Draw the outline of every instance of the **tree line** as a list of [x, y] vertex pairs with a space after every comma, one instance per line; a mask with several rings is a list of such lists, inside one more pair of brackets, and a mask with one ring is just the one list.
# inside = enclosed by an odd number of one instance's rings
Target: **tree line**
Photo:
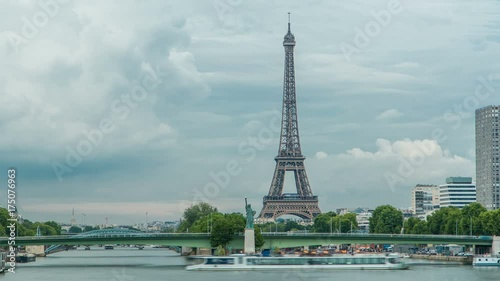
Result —
[[[185, 233], [210, 233], [210, 242], [212, 247], [219, 248], [219, 253], [222, 249], [222, 254], [227, 254], [229, 244], [232, 240], [235, 234], [239, 233], [243, 233], [246, 225], [246, 218], [240, 213], [220, 213], [216, 208], [205, 202], [200, 202], [200, 203], [193, 205], [185, 210], [180, 224], [176, 232]], [[255, 246], [258, 251], [264, 244], [264, 240], [259, 226], [255, 226]]]
[[401, 233], [402, 228], [404, 234], [425, 234], [448, 235], [471, 235], [475, 236], [486, 235], [500, 235], [500, 209], [489, 211], [478, 203], [472, 203], [460, 209], [455, 207], [446, 207], [438, 209], [430, 215], [424, 220], [414, 217], [403, 220], [403, 213], [390, 205], [385, 205], [377, 207], [374, 211], [369, 223], [370, 233], [387, 233], [396, 234]]
[[[17, 225], [17, 236], [35, 236], [39, 227], [42, 236], [56, 235], [61, 235], [61, 226], [57, 223], [53, 221], [39, 222], [32, 222], [26, 219], [23, 219], [22, 222]], [[7, 220], [11, 218], [7, 209], [4, 208], [0, 208], [0, 236], [7, 236], [10, 230], [7, 227], [12, 223]]]

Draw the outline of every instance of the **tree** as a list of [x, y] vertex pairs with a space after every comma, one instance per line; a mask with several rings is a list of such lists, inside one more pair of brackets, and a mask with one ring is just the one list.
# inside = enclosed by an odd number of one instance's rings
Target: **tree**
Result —
[[413, 230], [414, 228], [421, 220], [415, 217], [409, 217], [404, 223], [404, 233], [407, 234], [417, 234], [419, 233], [414, 233]]
[[239, 232], [243, 232], [246, 224], [246, 219], [242, 214], [238, 213], [233, 213], [231, 214], [225, 214], [222, 216], [216, 218], [213, 223], [212, 231], [210, 237], [210, 242], [212, 247], [216, 247], [221, 246], [225, 249], [230, 241], [232, 240], [235, 234]]
[[33, 224], [33, 228], [30, 230], [33, 230], [36, 234], [39, 227], [40, 231], [40, 234], [43, 236], [50, 236], [57, 235], [57, 231], [54, 228], [49, 225], [43, 223], [37, 222]]
[[314, 232], [321, 233], [328, 233], [332, 231], [332, 220], [336, 215], [336, 213], [332, 211], [318, 215], [314, 218], [314, 223], [313, 228]]
[[255, 248], [256, 250], [260, 250], [265, 243], [264, 237], [262, 236], [260, 227], [256, 226], [255, 229], [254, 234], [255, 232]]
[[189, 232], [192, 233], [206, 233], [210, 232], [210, 228], [213, 228], [213, 225], [215, 221], [224, 217], [224, 214], [217, 212], [215, 212], [200, 218], [193, 223], [189, 228]]
[[431, 215], [427, 217], [428, 229], [431, 234], [448, 234], [453, 235], [457, 233], [457, 227], [462, 218], [461, 210], [455, 207], [445, 207], [438, 210]]
[[481, 222], [481, 226], [483, 231], [483, 234], [488, 235], [500, 235], [500, 209], [497, 209], [497, 210], [485, 212], [481, 213], [479, 220]]
[[460, 230], [461, 234], [468, 235], [472, 232], [472, 235], [482, 235], [485, 231], [481, 219], [481, 214], [486, 213], [487, 209], [483, 207], [480, 203], [472, 203], [467, 205], [461, 209], [461, 215]]
[[18, 227], [17, 231], [18, 236], [35, 236], [37, 230], [29, 229], [22, 224], [21, 223]]
[[99, 227], [95, 227], [88, 225], [84, 227], [83, 232], [86, 232], [95, 230], [99, 230], [100, 229]]
[[68, 231], [68, 233], [81, 233], [82, 231], [82, 229], [76, 226], [71, 226]]
[[392, 206], [388, 205], [383, 205], [376, 208], [373, 213], [369, 221], [369, 228], [371, 233], [391, 233], [395, 234], [400, 233], [402, 227], [403, 221], [403, 213]]
[[49, 226], [53, 228], [56, 232], [55, 236], [56, 235], [60, 235], [61, 233], [61, 226], [57, 223], [54, 221], [46, 221], [44, 224]]
[[411, 232], [411, 234], [429, 234], [429, 231], [428, 226], [426, 221], [420, 220], [412, 227]]
[[200, 202], [200, 203], [193, 205], [185, 210], [184, 212], [182, 221], [178, 229], [178, 232], [186, 232], [188, 228], [189, 228], [193, 225], [195, 221], [212, 213], [216, 213], [218, 209], [214, 207], [209, 204], [204, 202]]
[[351, 231], [351, 227], [353, 231], [357, 229], [358, 226], [356, 218], [356, 214], [352, 213], [346, 213], [348, 214], [337, 216], [332, 218], [332, 228], [342, 233], [346, 233]]

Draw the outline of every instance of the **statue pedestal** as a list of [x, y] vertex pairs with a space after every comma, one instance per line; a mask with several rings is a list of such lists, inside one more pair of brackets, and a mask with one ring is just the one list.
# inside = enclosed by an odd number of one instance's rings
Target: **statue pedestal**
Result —
[[247, 254], [255, 254], [255, 240], [254, 229], [250, 229], [246, 228], [245, 230], [244, 237], [244, 253]]

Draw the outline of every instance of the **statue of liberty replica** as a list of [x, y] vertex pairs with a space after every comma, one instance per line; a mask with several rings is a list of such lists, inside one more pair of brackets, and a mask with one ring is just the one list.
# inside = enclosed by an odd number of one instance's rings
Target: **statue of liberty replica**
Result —
[[244, 253], [247, 254], [255, 254], [255, 244], [254, 223], [254, 216], [256, 213], [253, 209], [252, 211], [251, 205], [247, 203], [247, 198], [245, 198], [246, 220], [246, 224], [244, 236]]

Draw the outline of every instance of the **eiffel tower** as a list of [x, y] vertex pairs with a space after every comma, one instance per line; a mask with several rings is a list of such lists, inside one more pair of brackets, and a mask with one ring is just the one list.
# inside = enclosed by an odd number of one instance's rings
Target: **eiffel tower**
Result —
[[[278, 154], [275, 158], [276, 164], [274, 175], [268, 195], [263, 197], [263, 208], [258, 219], [260, 221], [273, 221], [278, 217], [287, 214], [294, 215], [308, 221], [312, 221], [316, 215], [321, 213], [318, 204], [318, 197], [313, 195], [306, 172], [304, 164], [305, 157], [302, 155], [299, 136], [296, 97], [294, 63], [294, 56], [293, 52], [295, 44], [295, 38], [290, 29], [290, 14], [289, 12], [288, 31], [284, 38], [283, 44], [285, 51], [285, 59], [282, 114], [282, 119], [280, 141]], [[289, 194], [283, 192], [285, 181], [285, 172], [294, 172], [296, 189], [297, 193]]]

